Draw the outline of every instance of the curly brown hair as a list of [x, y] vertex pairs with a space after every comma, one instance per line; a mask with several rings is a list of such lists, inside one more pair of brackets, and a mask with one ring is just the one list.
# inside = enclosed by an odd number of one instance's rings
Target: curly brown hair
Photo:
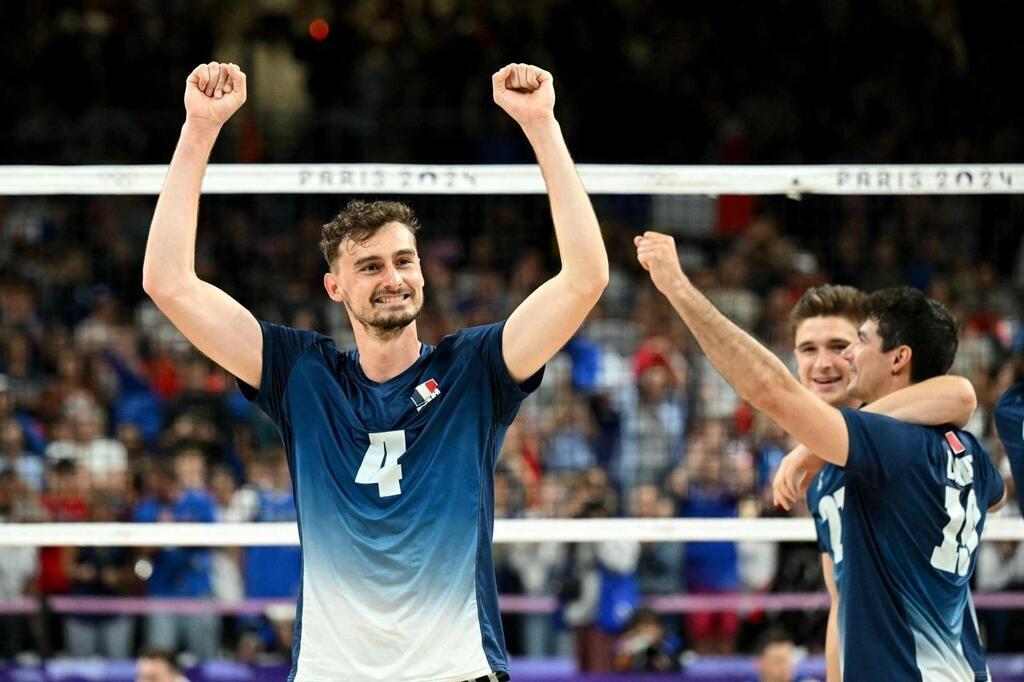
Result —
[[380, 201], [367, 202], [360, 200], [351, 200], [333, 219], [322, 227], [322, 237], [319, 247], [330, 269], [338, 256], [339, 247], [346, 238], [358, 243], [362, 243], [369, 239], [384, 225], [393, 222], [399, 223], [408, 228], [413, 235], [418, 231], [420, 224], [413, 210], [405, 203], [393, 201]]

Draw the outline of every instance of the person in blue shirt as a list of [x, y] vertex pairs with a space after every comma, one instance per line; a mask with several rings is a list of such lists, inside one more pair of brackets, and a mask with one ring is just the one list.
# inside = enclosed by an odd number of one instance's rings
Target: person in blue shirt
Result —
[[537, 157], [548, 190], [562, 270], [531, 293], [504, 322], [461, 330], [432, 346], [420, 343], [415, 323], [425, 292], [415, 232], [419, 225], [410, 207], [396, 202], [352, 202], [324, 227], [320, 246], [329, 268], [322, 281], [331, 300], [346, 307], [357, 348], [343, 351], [328, 336], [258, 321], [245, 307], [195, 274], [194, 259], [200, 182], [220, 128], [245, 100], [245, 76], [236, 65], [213, 62], [196, 67], [186, 83], [186, 121], [154, 214], [143, 271], [143, 287], [174, 324], [201, 351], [238, 378], [243, 392], [274, 420], [284, 443], [294, 493], [302, 553], [302, 575], [289, 680], [508, 680], [508, 663], [500, 621], [490, 546], [493, 526], [493, 474], [502, 441], [524, 398], [539, 385], [544, 364], [572, 337], [607, 285], [608, 262], [598, 223], [555, 119], [552, 75], [534, 66], [510, 63], [492, 76], [493, 100], [521, 126]]
[[[133, 520], [140, 523], [168, 522], [209, 523], [215, 522], [215, 506], [212, 497], [203, 490], [183, 489], [172, 462], [160, 462], [150, 476], [152, 490], [135, 506]], [[152, 572], [146, 584], [147, 595], [155, 597], [212, 597], [212, 556], [210, 548], [194, 547], [165, 547], [157, 550], [151, 556]], [[220, 617], [216, 614], [191, 614], [153, 613], [146, 617], [146, 641], [148, 646], [173, 649], [184, 641], [189, 652], [202, 658], [211, 658], [216, 655], [219, 645], [221, 626]]]
[[[790, 315], [794, 337], [794, 357], [800, 382], [821, 399], [834, 407], [862, 408], [862, 401], [848, 393], [849, 365], [842, 353], [857, 340], [858, 327], [865, 321], [868, 297], [856, 288], [840, 285], [822, 285], [809, 288], [795, 305]], [[825, 648], [828, 682], [841, 681], [838, 626], [839, 598], [838, 589], [844, 564], [842, 546], [831, 541], [841, 537], [840, 504], [845, 494], [846, 474], [843, 468], [814, 458], [801, 445], [793, 453], [784, 458], [774, 485], [777, 503], [788, 510], [796, 500], [796, 490], [805, 491], [821, 552], [823, 576], [830, 599]], [[863, 408], [913, 423], [937, 425], [952, 423], [962, 427], [968, 422], [976, 406], [976, 395], [970, 382], [963, 377], [939, 376], [896, 390]], [[980, 641], [965, 641], [964, 647], [980, 649]], [[964, 617], [973, 618], [973, 609], [969, 608]], [[964, 630], [968, 637], [976, 630], [969, 628]], [[809, 469], [818, 465], [817, 473]]]
[[1011, 469], [1019, 509], [1024, 515], [1024, 354], [1015, 359], [1014, 384], [998, 399], [994, 412], [997, 431], [1006, 451]]
[[[690, 329], [710, 361], [738, 393], [821, 458], [847, 470], [841, 513], [841, 536], [831, 542], [842, 549], [845, 565], [840, 585], [839, 629], [843, 678], [849, 682], [861, 680], [972, 680], [984, 674], [977, 652], [963, 650], [963, 628], [974, 627], [973, 620], [963, 618], [969, 603], [969, 584], [987, 512], [1004, 503], [1005, 486], [984, 448], [974, 436], [953, 426], [925, 427], [846, 407], [838, 409], [821, 400], [792, 376], [784, 364], [757, 340], [729, 321], [698, 291], [682, 271], [673, 238], [651, 231], [635, 238], [638, 260]], [[849, 395], [868, 403], [902, 388], [948, 372], [958, 344], [956, 324], [944, 307], [911, 288], [894, 288], [871, 294], [857, 341], [842, 351], [850, 370]]]

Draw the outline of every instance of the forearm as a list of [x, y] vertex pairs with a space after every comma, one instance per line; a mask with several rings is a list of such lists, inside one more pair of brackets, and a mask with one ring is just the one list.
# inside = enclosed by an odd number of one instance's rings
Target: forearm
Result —
[[972, 385], [965, 377], [945, 375], [914, 384], [889, 394], [864, 407], [864, 411], [885, 415], [910, 423], [936, 426], [946, 424], [952, 424], [961, 428], [966, 426], [978, 402]]
[[537, 158], [547, 188], [563, 272], [571, 286], [580, 286], [599, 295], [608, 279], [608, 260], [596, 215], [570, 155], [558, 123], [554, 118], [526, 126], [524, 130]]
[[712, 365], [743, 399], [772, 416], [770, 410], [766, 409], [766, 403], [786, 382], [795, 381], [787, 368], [774, 354], [717, 310], [684, 275], [665, 295], [673, 307], [686, 323]]
[[186, 121], [182, 131], [154, 212], [147, 245], [143, 269], [144, 289], [152, 295], [175, 290], [195, 279], [194, 265], [198, 209], [202, 179], [206, 169], [209, 156], [219, 131], [219, 127], [202, 126]]
[[827, 624], [825, 649], [826, 667], [826, 678], [827, 682], [841, 682], [840, 650], [838, 632], [838, 605], [835, 599], [830, 605]]

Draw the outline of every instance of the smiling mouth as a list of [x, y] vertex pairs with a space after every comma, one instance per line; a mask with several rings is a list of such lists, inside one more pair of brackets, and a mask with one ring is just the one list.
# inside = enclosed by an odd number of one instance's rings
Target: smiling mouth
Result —
[[395, 294], [379, 296], [373, 299], [373, 304], [389, 305], [387, 304], [403, 303], [411, 298], [411, 294], [405, 293], [401, 294]]
[[818, 378], [812, 379], [813, 383], [819, 386], [830, 386], [836, 384], [840, 382], [840, 377], [828, 379], [822, 379]]

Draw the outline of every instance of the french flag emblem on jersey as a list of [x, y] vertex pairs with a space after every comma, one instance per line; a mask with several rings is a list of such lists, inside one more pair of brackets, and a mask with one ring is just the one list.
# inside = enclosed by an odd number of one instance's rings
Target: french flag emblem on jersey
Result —
[[431, 379], [415, 387], [416, 388], [411, 398], [418, 412], [428, 403], [435, 398], [440, 395], [440, 390], [436, 380]]
[[944, 434], [947, 442], [954, 454], [958, 455], [963, 453], [967, 450], [953, 431], [948, 431]]

